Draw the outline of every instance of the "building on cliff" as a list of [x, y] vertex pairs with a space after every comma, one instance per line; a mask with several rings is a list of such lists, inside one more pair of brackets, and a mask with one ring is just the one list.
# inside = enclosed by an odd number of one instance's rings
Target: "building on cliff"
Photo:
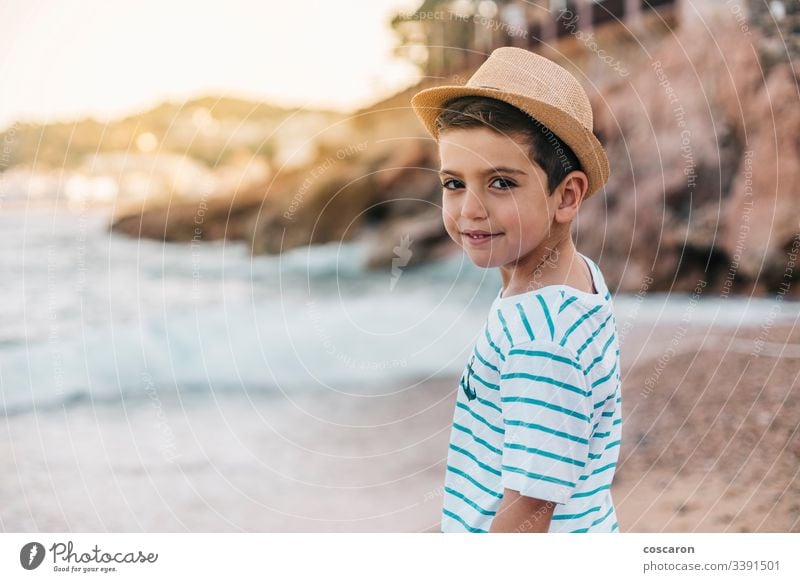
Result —
[[410, 56], [419, 62], [428, 76], [442, 77], [475, 67], [493, 50], [501, 46], [517, 46], [531, 50], [543, 51], [560, 39], [579, 32], [587, 36], [593, 29], [614, 22], [621, 22], [634, 31], [646, 15], [651, 12], [672, 13], [678, 0], [454, 0], [426, 0], [416, 11], [397, 15], [392, 23], [403, 39], [403, 45], [410, 48]]

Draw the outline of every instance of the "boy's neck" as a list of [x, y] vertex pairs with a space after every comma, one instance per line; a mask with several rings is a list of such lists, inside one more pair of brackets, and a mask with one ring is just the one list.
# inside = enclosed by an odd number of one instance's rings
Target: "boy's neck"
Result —
[[569, 232], [562, 236], [558, 241], [548, 240], [515, 264], [500, 267], [503, 288], [502, 297], [533, 291], [550, 285], [568, 285], [588, 293], [596, 293], [588, 267], [579, 255]]

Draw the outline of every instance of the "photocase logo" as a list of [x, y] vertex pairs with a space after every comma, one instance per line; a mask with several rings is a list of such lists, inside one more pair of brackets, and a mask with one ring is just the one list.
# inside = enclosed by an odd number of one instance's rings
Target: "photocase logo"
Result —
[[410, 249], [411, 242], [413, 242], [409, 235], [405, 235], [401, 238], [400, 245], [394, 247], [393, 251], [397, 257], [392, 259], [392, 274], [390, 282], [390, 291], [394, 289], [402, 273], [402, 267], [407, 266], [412, 256], [412, 252]]
[[37, 542], [29, 542], [23, 546], [20, 552], [20, 562], [23, 568], [27, 570], [32, 570], [38, 567], [44, 559], [45, 555], [45, 549], [43, 545]]

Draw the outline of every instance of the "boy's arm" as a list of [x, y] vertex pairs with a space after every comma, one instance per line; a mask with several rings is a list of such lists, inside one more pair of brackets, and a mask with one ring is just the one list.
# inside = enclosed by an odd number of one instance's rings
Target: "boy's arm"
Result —
[[517, 491], [505, 487], [503, 498], [496, 514], [491, 523], [489, 533], [547, 533], [555, 505], [552, 501], [547, 501], [522, 495]]

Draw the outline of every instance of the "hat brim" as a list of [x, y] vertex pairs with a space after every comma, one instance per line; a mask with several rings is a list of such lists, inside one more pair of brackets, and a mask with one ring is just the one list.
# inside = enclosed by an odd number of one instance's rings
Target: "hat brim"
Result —
[[566, 112], [541, 101], [497, 89], [496, 88], [460, 86], [440, 86], [423, 90], [414, 95], [411, 100], [412, 109], [422, 122], [429, 134], [438, 142], [439, 138], [435, 122], [445, 103], [457, 97], [466, 96], [478, 96], [491, 97], [508, 103], [525, 112], [551, 130], [558, 138], [572, 149], [581, 164], [582, 168], [588, 179], [587, 197], [593, 194], [607, 182], [610, 175], [609, 161], [604, 149], [592, 131], [586, 128], [573, 117]]

